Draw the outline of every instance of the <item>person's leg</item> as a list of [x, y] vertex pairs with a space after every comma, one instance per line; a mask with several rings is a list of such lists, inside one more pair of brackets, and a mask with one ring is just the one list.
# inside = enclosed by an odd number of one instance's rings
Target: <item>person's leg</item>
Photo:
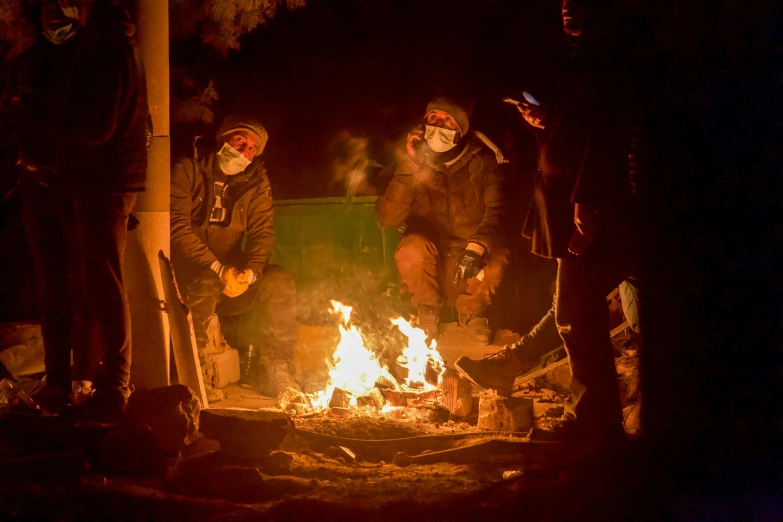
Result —
[[47, 386], [56, 389], [61, 397], [57, 404], [51, 404], [53, 408], [64, 407], [71, 384], [70, 360], [73, 305], [69, 290], [67, 253], [69, 246], [66, 240], [64, 230], [71, 219], [64, 213], [63, 203], [47, 188], [34, 185], [25, 188], [22, 206], [22, 221], [30, 248], [37, 280], [37, 290], [41, 309], [42, 333], [45, 343], [45, 369]]
[[[477, 277], [473, 277], [455, 286], [452, 281], [446, 281], [458, 294], [455, 300], [455, 306], [459, 315], [459, 324], [467, 329], [467, 334], [470, 341], [476, 344], [485, 345], [491, 342], [493, 333], [487, 320], [483, 315], [484, 311], [489, 307], [494, 293], [502, 281], [509, 263], [509, 251], [504, 248], [497, 248], [489, 253], [482, 270]], [[447, 269], [446, 274], [455, 274], [458, 257], [450, 256], [446, 263]]]
[[106, 194], [76, 201], [74, 206], [85, 293], [94, 318], [100, 326], [101, 339], [103, 344], [103, 381], [95, 387], [121, 391], [127, 395], [130, 375], [131, 357], [131, 317], [123, 277], [123, 269], [128, 217], [138, 197], [134, 194]]
[[431, 338], [437, 338], [440, 310], [444, 303], [439, 283], [439, 269], [438, 249], [434, 243], [423, 236], [418, 234], [410, 234], [402, 238], [395, 252], [395, 260], [401, 280], [411, 295], [411, 304], [418, 310], [418, 326], [424, 330]]
[[509, 250], [504, 248], [498, 248], [489, 253], [483, 268], [482, 280], [475, 277], [470, 278], [466, 281], [464, 292], [457, 297], [455, 307], [460, 314], [481, 315], [491, 305], [492, 297], [503, 280], [509, 263]]
[[236, 328], [226, 328], [225, 333], [230, 340], [240, 351], [244, 362], [248, 366], [250, 380], [257, 369], [261, 371], [260, 391], [271, 396], [275, 396], [289, 387], [299, 389], [291, 374], [294, 347], [296, 343], [296, 293], [294, 281], [290, 274], [280, 266], [267, 265], [264, 269], [259, 281], [253, 284], [245, 294], [232, 299], [223, 298], [217, 307], [217, 312], [221, 319], [221, 324], [230, 323]]
[[183, 300], [190, 310], [191, 314], [198, 353], [203, 367], [203, 355], [208, 343], [207, 331], [210, 321], [216, 310], [217, 304], [221, 300], [222, 290], [222, 285], [218, 276], [213, 270], [206, 268], [196, 274], [192, 280], [184, 282], [182, 293]]
[[613, 351], [608, 329], [608, 308], [605, 295], [623, 279], [623, 275], [615, 276], [612, 272], [611, 265], [595, 260], [579, 258], [559, 259], [555, 308], [555, 318], [559, 332], [567, 350], [572, 374], [571, 385], [571, 398], [567, 408], [567, 416], [578, 421], [580, 425], [611, 436], [622, 432], [622, 418]]

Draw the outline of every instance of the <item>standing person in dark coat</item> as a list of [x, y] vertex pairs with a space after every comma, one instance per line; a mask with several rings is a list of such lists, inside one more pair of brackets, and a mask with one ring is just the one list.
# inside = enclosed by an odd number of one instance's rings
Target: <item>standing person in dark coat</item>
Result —
[[[541, 106], [523, 105], [518, 107], [529, 124], [540, 129], [539, 164], [533, 202], [525, 224], [524, 234], [531, 239], [531, 252], [558, 261], [554, 318], [568, 353], [572, 373], [570, 402], [564, 417], [554, 433], [541, 435], [566, 439], [584, 433], [610, 439], [622, 436], [623, 429], [613, 352], [608, 330], [608, 310], [606, 295], [629, 275], [632, 261], [631, 190], [628, 173], [628, 152], [634, 121], [631, 95], [635, 93], [629, 81], [628, 61], [610, 41], [608, 28], [600, 24], [608, 14], [580, 0], [564, 0], [562, 4], [563, 27], [572, 44], [572, 54], [563, 71], [555, 95], [550, 103]], [[474, 362], [465, 368], [474, 374], [496, 374], [510, 371], [509, 376], [524, 365], [517, 350], [502, 350], [490, 358]]]
[[[147, 164], [146, 134], [148, 109], [143, 68], [126, 15], [105, 0], [83, 0], [61, 8], [63, 2], [43, 1], [44, 13], [55, 13], [60, 29], [44, 30], [49, 41], [71, 34], [68, 27], [76, 28], [66, 61], [54, 60], [52, 71], [39, 71], [43, 89], [19, 89], [4, 98], [4, 110], [22, 138], [22, 165], [25, 171], [23, 217], [35, 264], [43, 310], [43, 332], [46, 350], [46, 384], [37, 395], [45, 409], [63, 412], [74, 380], [75, 388], [94, 383], [94, 390], [69, 412], [76, 417], [110, 420], [120, 416], [128, 399], [131, 357], [130, 314], [123, 279], [123, 261], [129, 215], [140, 191], [144, 190]], [[33, 153], [25, 146], [31, 140], [37, 145]], [[74, 374], [70, 368], [71, 350], [74, 358]]]

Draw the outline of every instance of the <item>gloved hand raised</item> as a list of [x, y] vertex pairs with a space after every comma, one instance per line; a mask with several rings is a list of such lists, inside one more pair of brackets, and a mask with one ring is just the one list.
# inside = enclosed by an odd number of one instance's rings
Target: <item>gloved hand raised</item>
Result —
[[485, 248], [476, 243], [470, 242], [466, 248], [460, 256], [457, 267], [454, 279], [454, 286], [458, 285], [461, 280], [465, 280], [477, 276], [481, 269], [485, 252]]
[[248, 278], [245, 272], [239, 271], [235, 268], [231, 267], [226, 267], [221, 274], [221, 282], [223, 285], [223, 294], [230, 298], [237, 297], [243, 294], [248, 289], [249, 285]]

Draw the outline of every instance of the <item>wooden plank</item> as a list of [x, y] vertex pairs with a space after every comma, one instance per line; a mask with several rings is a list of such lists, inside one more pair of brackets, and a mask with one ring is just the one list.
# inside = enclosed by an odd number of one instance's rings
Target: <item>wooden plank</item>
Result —
[[172, 264], [161, 250], [159, 256], [163, 281], [165, 302], [165, 310], [169, 318], [172, 344], [179, 382], [191, 388], [202, 404], [202, 408], [208, 408], [208, 403], [198, 355], [191, 314], [184, 302], [177, 286]]

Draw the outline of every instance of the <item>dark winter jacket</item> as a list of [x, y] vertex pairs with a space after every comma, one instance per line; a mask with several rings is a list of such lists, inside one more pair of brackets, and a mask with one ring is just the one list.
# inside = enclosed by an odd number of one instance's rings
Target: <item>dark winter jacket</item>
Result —
[[[243, 173], [232, 176], [225, 176], [217, 165], [215, 152], [210, 151], [197, 158], [180, 160], [173, 164], [171, 172], [171, 239], [172, 261], [179, 281], [189, 281], [200, 271], [218, 261], [223, 265], [262, 272], [274, 250], [273, 202], [269, 180], [258, 158]], [[222, 205], [228, 211], [222, 223], [210, 222], [210, 216], [215, 205], [215, 182], [226, 184]]]
[[497, 158], [480, 139], [469, 133], [463, 151], [452, 165], [448, 166], [425, 160], [420, 166], [406, 158], [394, 165], [394, 176], [388, 186], [384, 195], [378, 198], [376, 205], [377, 214], [382, 225], [395, 226], [405, 222], [406, 226], [405, 233], [420, 233], [431, 239], [441, 248], [451, 250], [463, 248], [470, 241], [478, 242], [488, 250], [503, 244], [506, 209], [504, 204], [502, 178]]
[[522, 233], [531, 239], [531, 252], [551, 259], [569, 256], [567, 248], [574, 231], [574, 204], [579, 203], [601, 212], [601, 227], [590, 248], [591, 252], [606, 250], [617, 238], [630, 233], [631, 187], [628, 172], [628, 153], [638, 100], [634, 98], [638, 94], [627, 61], [604, 49], [597, 51], [589, 42], [574, 47], [572, 55], [562, 72], [557, 91], [540, 135], [539, 165], [532, 204]]
[[56, 143], [55, 168], [63, 189], [85, 194], [139, 191], [144, 190], [147, 166], [146, 136], [148, 111], [146, 81], [139, 51], [128, 31], [127, 20], [119, 10], [96, 3], [95, 11], [91, 14], [87, 26], [79, 32], [72, 43], [73, 58], [69, 63], [62, 90], [50, 112], [44, 113], [34, 108], [47, 105], [35, 94], [22, 97], [23, 122], [32, 132], [45, 134]]
[[[5, 80], [5, 88], [2, 94], [2, 108], [10, 125], [16, 132], [16, 141], [18, 146], [20, 165], [27, 170], [42, 171], [50, 171], [54, 168], [55, 152], [55, 140], [24, 125], [25, 118], [30, 118], [29, 111], [34, 111], [38, 116], [31, 116], [39, 121], [53, 113], [56, 107], [57, 98], [62, 91], [65, 80], [68, 74], [76, 43], [72, 42], [62, 45], [54, 45], [40, 35], [31, 47], [16, 57], [10, 65]], [[16, 110], [15, 105], [23, 99], [30, 99], [35, 97], [37, 104], [30, 104], [23, 110]]]

